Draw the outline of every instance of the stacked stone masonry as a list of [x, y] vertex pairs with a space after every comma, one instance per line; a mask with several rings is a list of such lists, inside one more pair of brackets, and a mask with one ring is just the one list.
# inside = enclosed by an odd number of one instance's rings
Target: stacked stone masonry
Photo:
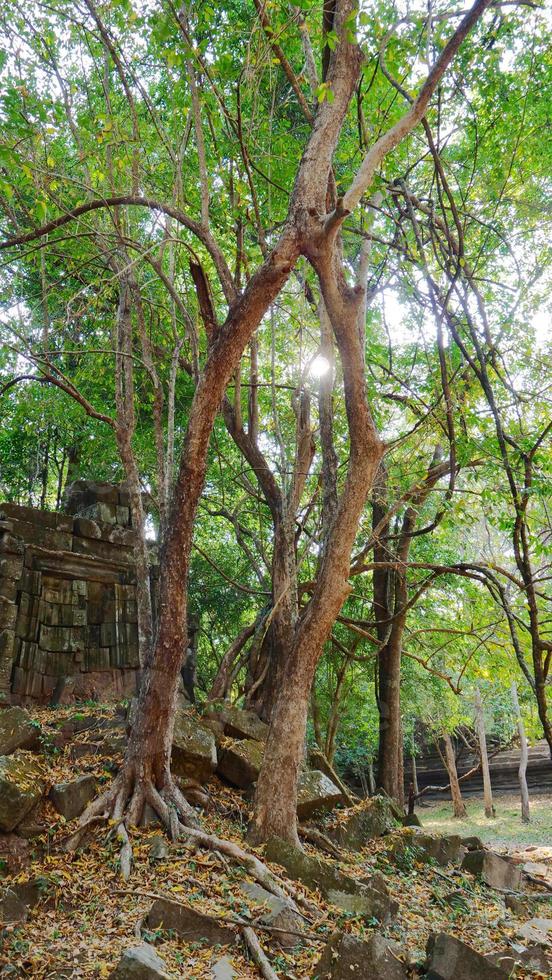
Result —
[[67, 684], [76, 698], [98, 698], [133, 694], [139, 665], [137, 625], [136, 580], [134, 557], [135, 533], [130, 524], [129, 499], [124, 487], [79, 480], [69, 488], [63, 514], [44, 511], [11, 503], [0, 504], [0, 701], [16, 703], [31, 701], [48, 702]]

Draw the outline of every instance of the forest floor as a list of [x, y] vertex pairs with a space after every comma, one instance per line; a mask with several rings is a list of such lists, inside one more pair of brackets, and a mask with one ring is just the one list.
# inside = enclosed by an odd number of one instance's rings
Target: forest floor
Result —
[[[61, 847], [71, 828], [45, 799], [37, 819], [44, 829], [29, 841], [20, 865], [2, 879], [0, 887], [34, 878], [43, 881], [43, 898], [30, 912], [26, 922], [5, 928], [0, 940], [0, 977], [34, 977], [40, 980], [107, 978], [125, 949], [137, 944], [137, 936], [153, 944], [174, 978], [212, 980], [212, 964], [226, 953], [239, 980], [260, 976], [240, 944], [223, 951], [184, 942], [173, 933], [143, 929], [142, 923], [155, 896], [166, 896], [222, 918], [238, 915], [248, 920], [256, 913], [239, 887], [249, 878], [244, 868], [208, 851], [191, 852], [183, 840], [170, 843], [167, 859], [153, 862], [150, 848], [159, 828], [132, 831], [134, 862], [131, 880], [125, 884], [118, 871], [118, 847], [103, 828], [95, 831], [84, 850], [69, 854]], [[516, 941], [521, 924], [532, 915], [550, 915], [552, 902], [536, 903], [535, 910], [521, 919], [505, 906], [504, 897], [458, 869], [421, 865], [412, 859], [398, 863], [388, 855], [389, 837], [373, 841], [360, 853], [343, 852], [340, 868], [357, 878], [377, 870], [383, 874], [389, 891], [400, 905], [396, 921], [380, 931], [395, 944], [395, 952], [407, 964], [411, 977], [419, 977], [429, 933], [443, 930], [463, 940], [482, 953], [498, 952]], [[337, 927], [360, 937], [368, 935], [372, 925], [325, 902], [320, 896], [299, 885], [298, 889], [317, 909], [305, 924], [309, 934], [308, 944], [284, 952], [264, 933], [257, 933], [277, 975], [288, 980], [312, 980], [326, 938]], [[242, 793], [230, 789], [214, 778], [209, 786], [212, 803], [201, 819], [205, 830], [244, 845], [249, 806]], [[101, 783], [107, 783], [120, 760], [120, 755], [74, 759], [75, 745], [91, 736], [84, 731], [56, 753], [47, 752], [48, 780], [53, 783], [74, 779], [82, 773], [93, 773]], [[53, 731], [76, 710], [67, 708], [51, 712], [37, 712], [39, 720]], [[444, 823], [442, 807], [423, 812], [427, 829], [459, 830]], [[463, 899], [452, 908], [445, 897], [455, 890]], [[283, 870], [272, 864], [271, 869], [283, 879]], [[462, 833], [481, 828], [465, 824]], [[305, 850], [331, 860], [305, 844]], [[543, 891], [530, 883], [524, 890]], [[86, 710], [98, 718], [98, 708]], [[517, 976], [539, 976], [520, 971]]]

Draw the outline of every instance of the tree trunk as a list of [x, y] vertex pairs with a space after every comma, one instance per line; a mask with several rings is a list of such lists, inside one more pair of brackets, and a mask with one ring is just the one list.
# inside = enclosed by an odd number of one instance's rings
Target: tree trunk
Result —
[[455, 818], [462, 819], [467, 817], [467, 811], [462, 796], [457, 771], [455, 753], [451, 738], [449, 734], [445, 733], [443, 737], [447, 770], [449, 777], [451, 793], [451, 797], [453, 805], [453, 814]]
[[295, 513], [289, 518], [282, 518], [275, 522], [272, 568], [272, 611], [270, 624], [261, 648], [260, 655], [252, 666], [246, 694], [246, 706], [255, 711], [261, 719], [269, 723], [275, 700], [294, 640], [294, 631], [298, 610], [297, 587], [297, 573], [295, 549]]
[[411, 776], [413, 788], [414, 793], [416, 797], [419, 795], [419, 788], [417, 776], [417, 768], [415, 755], [412, 752], [411, 757]]
[[486, 740], [486, 736], [483, 709], [479, 688], [475, 688], [475, 715], [481, 761], [481, 766], [483, 781], [485, 816], [492, 819], [495, 815], [493, 803], [490, 773]]
[[522, 823], [530, 823], [530, 808], [529, 795], [526, 775], [528, 760], [528, 744], [519, 702], [516, 682], [512, 681], [511, 688], [512, 698], [514, 706], [520, 742], [520, 760], [518, 772], [518, 777], [520, 786]]
[[368, 764], [368, 782], [369, 794], [371, 797], [375, 795], [376, 789], [374, 770], [373, 762], [370, 760]]
[[305, 731], [307, 719], [309, 699], [316, 664], [302, 655], [302, 651], [295, 647], [289, 659], [274, 706], [262, 767], [257, 786], [255, 811], [249, 834], [252, 842], [264, 842], [275, 835], [300, 847], [296, 821], [298, 777], [304, 754]]

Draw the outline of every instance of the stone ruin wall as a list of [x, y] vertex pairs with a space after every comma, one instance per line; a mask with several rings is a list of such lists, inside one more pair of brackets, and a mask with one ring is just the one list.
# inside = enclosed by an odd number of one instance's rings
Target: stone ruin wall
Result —
[[118, 697], [134, 694], [139, 663], [134, 553], [135, 533], [131, 525], [128, 494], [122, 487], [79, 480], [69, 488], [63, 514], [8, 503], [0, 504], [0, 700], [5, 703], [50, 702], [59, 700]]

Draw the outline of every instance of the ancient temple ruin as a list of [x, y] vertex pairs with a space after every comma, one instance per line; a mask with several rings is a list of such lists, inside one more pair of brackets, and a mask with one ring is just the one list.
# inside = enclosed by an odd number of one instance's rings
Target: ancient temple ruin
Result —
[[131, 524], [128, 494], [123, 486], [79, 480], [69, 487], [62, 514], [9, 503], [0, 504], [0, 700], [10, 703], [49, 702], [62, 690], [80, 699], [128, 695], [134, 693], [139, 662], [137, 629], [136, 574], [134, 559], [135, 532]]

